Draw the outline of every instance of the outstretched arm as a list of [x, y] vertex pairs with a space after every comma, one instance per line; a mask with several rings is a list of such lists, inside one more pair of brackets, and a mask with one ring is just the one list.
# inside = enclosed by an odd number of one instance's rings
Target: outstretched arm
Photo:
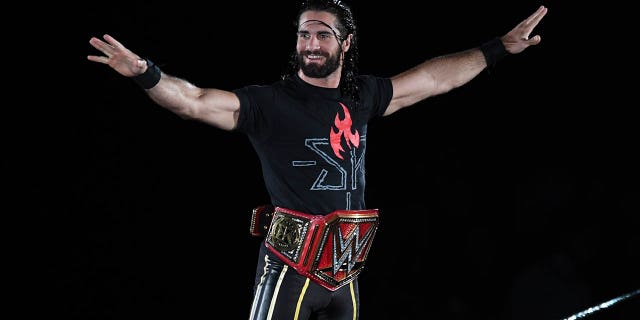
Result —
[[[234, 93], [225, 90], [199, 88], [185, 80], [158, 71], [160, 76], [159, 81], [150, 88], [145, 90], [151, 99], [161, 106], [185, 118], [197, 120], [207, 123], [224, 130], [232, 130], [237, 124], [239, 105], [239, 101]], [[104, 35], [104, 41], [93, 36], [89, 41], [92, 46], [102, 52], [104, 56], [91, 55], [87, 56], [88, 60], [109, 65], [113, 69], [122, 75], [128, 77], [137, 77], [152, 71], [147, 64], [147, 60], [143, 59], [125, 47], [119, 42], [109, 35]]]
[[[481, 71], [487, 67], [487, 60], [492, 57], [487, 57], [479, 47], [464, 51], [431, 59], [391, 78], [394, 92], [391, 102], [384, 115], [388, 115], [400, 109], [414, 104], [429, 97], [445, 93], [455, 88], [462, 86], [477, 76]], [[499, 39], [507, 53], [512, 54], [520, 53], [530, 46], [539, 44], [542, 38], [538, 35], [530, 37], [531, 32], [548, 11], [546, 7], [540, 6], [536, 11]]]

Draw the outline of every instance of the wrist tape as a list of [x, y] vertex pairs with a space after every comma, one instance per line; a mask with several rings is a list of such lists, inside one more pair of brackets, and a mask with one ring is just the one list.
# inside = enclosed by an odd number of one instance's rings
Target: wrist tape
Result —
[[145, 59], [147, 63], [147, 70], [143, 73], [139, 75], [132, 77], [133, 80], [144, 89], [151, 89], [160, 81], [161, 77], [161, 72], [160, 68], [156, 65], [149, 59]]
[[505, 57], [508, 53], [504, 45], [500, 39], [501, 38], [497, 38], [497, 37], [481, 45], [480, 48], [485, 58], [488, 67], [492, 67], [499, 61]]

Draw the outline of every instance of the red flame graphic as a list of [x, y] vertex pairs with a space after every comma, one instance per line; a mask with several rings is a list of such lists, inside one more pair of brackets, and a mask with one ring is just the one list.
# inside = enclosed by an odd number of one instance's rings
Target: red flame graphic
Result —
[[343, 160], [343, 156], [341, 154], [344, 150], [341, 143], [341, 137], [344, 136], [346, 144], [350, 149], [353, 145], [356, 149], [359, 145], [360, 138], [359, 133], [356, 129], [355, 133], [351, 133], [352, 120], [347, 108], [344, 104], [340, 103], [343, 109], [345, 116], [344, 120], [340, 120], [339, 113], [337, 113], [334, 121], [335, 125], [336, 131], [332, 128], [330, 135], [330, 143], [335, 155], [339, 158]]

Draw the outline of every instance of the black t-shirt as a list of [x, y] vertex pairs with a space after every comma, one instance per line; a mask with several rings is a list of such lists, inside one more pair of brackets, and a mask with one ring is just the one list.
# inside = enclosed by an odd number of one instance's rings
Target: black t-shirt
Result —
[[339, 209], [367, 209], [364, 200], [365, 174], [365, 154], [368, 122], [384, 113], [392, 97], [391, 79], [366, 75], [358, 76], [361, 102], [356, 111], [351, 107], [348, 99], [342, 98], [339, 89], [331, 89], [313, 86], [303, 81], [296, 75], [269, 85], [253, 85], [234, 90], [240, 101], [240, 109], [237, 130], [246, 134], [256, 151], [261, 163], [264, 181], [273, 205], [311, 214], [326, 214]]

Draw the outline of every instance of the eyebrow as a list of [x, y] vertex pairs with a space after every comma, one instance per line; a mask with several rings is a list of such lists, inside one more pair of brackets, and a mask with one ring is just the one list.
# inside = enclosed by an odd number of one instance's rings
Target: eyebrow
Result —
[[[316, 22], [321, 24], [325, 26], [331, 30], [336, 38], [341, 39], [338, 35], [338, 33], [333, 27], [326, 23], [320, 20], [312, 19], [308, 20], [307, 20], [301, 23], [300, 26], [301, 27], [305, 24], [311, 22]], [[299, 30], [298, 32], [309, 32], [307, 31]]]
[[[334, 34], [330, 31], [326, 30], [322, 30], [315, 33], [320, 34], [328, 34], [332, 35]], [[296, 32], [299, 34], [310, 34], [311, 32], [307, 30], [300, 30]]]

